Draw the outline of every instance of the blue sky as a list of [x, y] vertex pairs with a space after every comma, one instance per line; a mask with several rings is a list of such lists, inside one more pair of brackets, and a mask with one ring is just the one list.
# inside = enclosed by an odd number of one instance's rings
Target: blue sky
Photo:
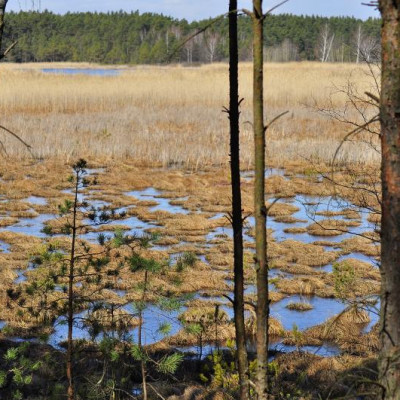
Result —
[[[73, 12], [80, 11], [104, 11], [123, 10], [127, 11], [138, 10], [141, 12], [158, 12], [178, 18], [185, 18], [189, 20], [206, 18], [216, 16], [225, 12], [227, 8], [228, 0], [110, 0], [9, 0], [8, 10], [22, 10], [31, 9], [33, 2], [36, 8], [41, 3], [41, 9], [48, 9], [57, 13]], [[333, 16], [348, 15], [364, 19], [370, 16], [379, 16], [378, 12], [369, 7], [361, 5], [363, 0], [290, 0], [287, 4], [283, 5], [277, 12], [300, 14]], [[264, 8], [267, 9], [278, 3], [280, 0], [264, 0]], [[241, 8], [251, 8], [251, 0], [238, 0]]]

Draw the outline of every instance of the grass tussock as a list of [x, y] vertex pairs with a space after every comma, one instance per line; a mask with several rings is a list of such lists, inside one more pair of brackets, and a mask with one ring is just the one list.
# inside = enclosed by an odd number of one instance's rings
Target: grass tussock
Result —
[[354, 224], [359, 225], [359, 223], [355, 221], [348, 221], [333, 219], [327, 219], [312, 224], [307, 227], [307, 230], [310, 235], [317, 236], [338, 236], [342, 234], [347, 232], [350, 226], [354, 226]]
[[287, 203], [277, 202], [276, 204], [270, 205], [267, 202], [266, 206], [267, 208], [271, 206], [268, 212], [268, 216], [273, 217], [279, 217], [290, 216], [294, 213], [300, 210], [299, 209], [299, 208], [289, 203]]
[[327, 341], [335, 344], [345, 351], [359, 353], [367, 353], [375, 350], [369, 346], [374, 343], [370, 336], [362, 334], [363, 329], [370, 320], [368, 313], [356, 307], [351, 307], [338, 315], [331, 318], [321, 325], [307, 329], [304, 334], [305, 340], [308, 338], [320, 341], [322, 343]]
[[234, 339], [235, 335], [235, 329], [226, 312], [218, 308], [204, 304], [203, 306], [193, 307], [182, 313], [179, 317], [180, 322], [186, 327], [181, 329], [177, 334], [164, 340], [170, 345], [177, 346], [190, 346], [197, 345], [201, 340], [201, 343], [224, 343], [228, 340]]
[[284, 279], [278, 280], [275, 284], [276, 288], [281, 292], [288, 295], [292, 295], [297, 294], [306, 296], [310, 296], [314, 295], [325, 298], [334, 297], [334, 290], [332, 286], [328, 286], [322, 277], [304, 277], [293, 279]]
[[293, 227], [291, 228], [285, 228], [284, 231], [285, 233], [292, 234], [297, 234], [306, 233], [307, 231], [307, 229], [306, 228], [298, 227]]
[[304, 302], [297, 302], [295, 303], [291, 302], [285, 307], [289, 309], [289, 310], [302, 311], [300, 312], [308, 311], [313, 309], [313, 307], [310, 303]]
[[279, 257], [288, 264], [298, 264], [313, 267], [318, 267], [326, 265], [334, 261], [338, 257], [338, 253], [333, 251], [327, 251], [321, 246], [301, 242], [293, 240], [285, 240], [284, 242], [270, 246], [270, 257]]
[[[281, 322], [277, 318], [270, 317], [268, 320], [268, 332], [271, 337], [278, 337], [283, 336], [285, 331]], [[255, 337], [257, 329], [256, 320], [257, 322], [255, 311], [252, 307], [250, 310], [250, 316], [245, 321], [245, 326], [248, 337]]]
[[128, 329], [139, 325], [139, 319], [135, 317], [132, 317], [132, 315], [126, 311], [118, 308], [112, 311], [109, 309], [103, 309], [97, 310], [90, 314], [85, 324], [89, 326], [93, 323], [99, 324], [106, 330], [111, 330], [123, 331]]
[[368, 256], [376, 257], [380, 257], [380, 245], [369, 237], [363, 237], [358, 236], [343, 240], [340, 244], [339, 244], [344, 254], [357, 253], [361, 253]]

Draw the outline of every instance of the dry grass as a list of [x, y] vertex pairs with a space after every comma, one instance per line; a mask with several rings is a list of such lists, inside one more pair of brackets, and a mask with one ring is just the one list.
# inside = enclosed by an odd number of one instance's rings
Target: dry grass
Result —
[[[270, 336], [275, 337], [279, 337], [284, 335], [285, 331], [281, 322], [275, 318], [271, 317], [268, 320], [268, 331]], [[252, 308], [251, 311], [251, 315], [250, 317], [246, 319], [245, 324], [246, 331], [248, 336], [253, 337], [255, 337], [256, 333], [256, 316], [255, 312]]]
[[327, 282], [324, 281], [322, 276], [317, 277], [305, 277], [294, 279], [283, 279], [278, 281], [275, 285], [279, 291], [285, 294], [291, 295], [298, 294], [306, 296], [311, 296], [315, 295], [321, 297], [329, 298], [330, 297], [334, 297], [334, 292], [333, 287], [327, 286]]
[[326, 265], [334, 261], [338, 257], [338, 253], [333, 251], [326, 252], [323, 247], [298, 241], [290, 240], [286, 240], [280, 244], [274, 243], [269, 246], [269, 256], [275, 258], [280, 258], [280, 260], [276, 260], [277, 265], [286, 265], [291, 263], [313, 267], [318, 267]]
[[302, 302], [294, 303], [290, 302], [286, 307], [291, 310], [302, 311], [302, 312], [312, 310], [313, 308], [313, 307], [310, 303]]
[[[143, 67], [133, 68], [116, 77], [70, 76], [42, 74], [39, 65], [21, 65], [2, 64], [0, 68], [2, 92], [0, 103], [3, 124], [17, 132], [33, 146], [35, 154], [40, 157], [60, 156], [65, 159], [80, 157], [103, 159], [130, 157], [143, 164], [161, 165], [182, 164], [193, 167], [227, 164], [228, 158], [228, 122], [220, 107], [228, 103], [228, 66], [224, 64], [203, 66], [199, 68], [167, 67]], [[334, 85], [345, 86], [349, 76], [362, 91], [371, 90], [372, 82], [363, 69], [354, 65], [336, 65], [314, 63], [266, 64], [266, 97], [267, 115], [271, 118], [283, 111], [290, 110], [290, 114], [269, 130], [269, 159], [276, 164], [305, 158], [320, 161], [329, 161], [347, 129], [315, 113], [305, 106], [315, 101], [324, 106]], [[251, 167], [253, 150], [251, 126], [244, 122], [251, 120], [252, 76], [251, 64], [241, 64], [241, 94], [244, 98], [242, 125], [243, 167]], [[377, 160], [377, 156], [361, 144], [348, 143], [339, 156], [339, 161], [370, 163]], [[22, 156], [27, 153], [7, 137], [4, 141], [9, 153]], [[334, 107], [344, 107], [344, 96], [336, 95], [333, 100]]]
[[[221, 235], [213, 241], [213, 246], [206, 242], [206, 234], [218, 227], [228, 227], [229, 221], [218, 213], [226, 213], [230, 208], [230, 197], [229, 174], [225, 168], [215, 168], [195, 173], [182, 169], [156, 169], [137, 166], [132, 159], [105, 162], [106, 172], [98, 176], [98, 183], [93, 193], [90, 186], [85, 194], [96, 199], [109, 201], [115, 206], [132, 206], [127, 214], [157, 224], [156, 230], [163, 234], [158, 244], [166, 246], [162, 251], [144, 250], [143, 257], [151, 256], [164, 263], [171, 254], [186, 251], [205, 256], [209, 264], [197, 261], [193, 268], [188, 268], [180, 275], [174, 267], [165, 267], [161, 275], [152, 277], [152, 289], [161, 288], [172, 295], [185, 293], [206, 292], [212, 297], [219, 296], [232, 290], [226, 280], [232, 277], [233, 248], [231, 239], [226, 235]], [[276, 285], [279, 292], [271, 292], [271, 301], [275, 302], [291, 294], [314, 295], [324, 297], [335, 297], [333, 276], [315, 268], [333, 263], [341, 255], [360, 251], [377, 254], [370, 241], [358, 237], [334, 244], [342, 247], [342, 251], [326, 251], [323, 246], [330, 243], [309, 244], [291, 240], [275, 242], [269, 229], [269, 255], [272, 267], [296, 276], [291, 279], [278, 278]], [[18, 164], [3, 162], [0, 166], [0, 174], [6, 182], [0, 182], [0, 187], [10, 201], [0, 204], [1, 216], [14, 215], [19, 218], [44, 213], [57, 212], [57, 206], [61, 200], [71, 196], [60, 192], [70, 185], [67, 180], [71, 169], [60, 159], [47, 159], [40, 163], [28, 161]], [[28, 254], [33, 254], [42, 241], [41, 239], [0, 231], [0, 240], [11, 245], [11, 253], [0, 254], [0, 261], [3, 266], [1, 276], [3, 289], [10, 287], [17, 275], [16, 269], [26, 269]], [[332, 189], [327, 184], [300, 177], [296, 175], [305, 165], [292, 163], [293, 174], [289, 180], [279, 176], [270, 191], [279, 193], [281, 184], [286, 186], [286, 192], [317, 194], [329, 194]], [[155, 187], [176, 204], [182, 205], [190, 211], [189, 215], [173, 215], [166, 212], [150, 211], [154, 202], [143, 201], [127, 196], [125, 192]], [[137, 287], [143, 279], [142, 275], [123, 270], [115, 287], [127, 291], [123, 299], [110, 291], [104, 291], [96, 297], [116, 304], [139, 299], [140, 291]], [[374, 294], [379, 290], [378, 271], [366, 264], [355, 262], [360, 282], [354, 295]], [[39, 323], [27, 315], [15, 318], [15, 309], [6, 311], [2, 316], [11, 326], [29, 329]], [[278, 203], [271, 209], [277, 221], [296, 222], [292, 215], [297, 209], [290, 203]], [[243, 186], [244, 209], [248, 212], [253, 209], [252, 182], [246, 182]], [[245, 255], [246, 284], [254, 283], [253, 254], [248, 250]], [[222, 321], [221, 340], [234, 337], [234, 329], [231, 321]], [[33, 194], [47, 198], [47, 206], [32, 205], [33, 212], [25, 199]], [[273, 320], [270, 326], [272, 335], [282, 335], [283, 331], [279, 321]], [[41, 271], [24, 271], [29, 283], [40, 276]], [[60, 237], [51, 239], [58, 241], [60, 246], [68, 250], [70, 244], [69, 239]], [[195, 338], [188, 339], [182, 331], [181, 336], [174, 339], [177, 344], [181, 338], [187, 344], [195, 343]], [[211, 328], [208, 339], [213, 342], [215, 335]], [[249, 294], [246, 299], [254, 301], [254, 294]], [[6, 298], [0, 298], [0, 304], [5, 306]], [[344, 227], [357, 222], [345, 221]], [[103, 319], [107, 326], [107, 315]], [[155, 300], [149, 295], [148, 301]], [[49, 224], [56, 226], [56, 221]], [[188, 200], [178, 200], [184, 197]]]
[[[294, 213], [300, 210], [299, 209], [299, 208], [291, 204], [279, 202], [277, 202], [270, 207], [268, 212], [268, 216], [273, 217], [285, 217], [290, 216]], [[268, 207], [270, 206], [267, 202], [266, 206]]]
[[286, 233], [295, 234], [299, 234], [307, 232], [307, 230], [306, 228], [298, 227], [294, 227], [290, 228], [285, 228], [284, 231]]
[[348, 221], [332, 219], [327, 219], [312, 224], [307, 227], [307, 230], [310, 235], [319, 236], [337, 236], [342, 234], [348, 231], [349, 226], [358, 226], [360, 223], [356, 221]]
[[112, 314], [110, 310], [104, 309], [100, 309], [90, 314], [86, 324], [89, 325], [92, 323], [100, 323], [103, 328], [107, 330], [108, 329], [125, 330], [132, 327], [139, 325], [139, 319], [134, 317], [124, 310], [120, 309], [114, 310]]
[[208, 305], [203, 302], [203, 304], [190, 308], [179, 316], [179, 320], [185, 325], [190, 326], [192, 323], [201, 327], [201, 333], [194, 333], [186, 329], [182, 329], [175, 335], [164, 340], [166, 342], [171, 345], [185, 346], [198, 344], [200, 337], [203, 343], [212, 342], [224, 343], [230, 339], [234, 339], [235, 335], [235, 331], [234, 326], [226, 312], [220, 309], [216, 312], [216, 307]]
[[355, 354], [360, 353], [366, 353], [376, 350], [376, 340], [372, 339], [373, 334], [375, 337], [377, 332], [366, 335], [362, 334], [363, 329], [370, 320], [368, 313], [355, 307], [351, 307], [351, 308], [336, 316], [331, 318], [323, 324], [318, 326], [313, 327], [305, 331], [304, 336], [304, 341], [320, 341], [321, 344], [327, 341], [337, 344], [341, 349]]
[[368, 237], [360, 237], [358, 236], [343, 240], [340, 244], [344, 254], [349, 254], [353, 252], [357, 252], [362, 253], [368, 256], [379, 257], [380, 253], [380, 247], [377, 243], [373, 243]]

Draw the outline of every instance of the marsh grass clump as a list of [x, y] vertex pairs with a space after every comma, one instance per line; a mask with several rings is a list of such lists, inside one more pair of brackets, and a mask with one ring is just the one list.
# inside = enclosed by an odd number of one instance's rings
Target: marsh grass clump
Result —
[[343, 216], [347, 219], [353, 220], [357, 220], [357, 221], [361, 220], [361, 216], [360, 212], [355, 209], [350, 208], [346, 208], [341, 211]]
[[298, 234], [305, 233], [307, 232], [307, 228], [301, 227], [292, 227], [288, 228], [285, 228], [284, 231], [285, 233], [292, 234]]
[[304, 302], [291, 302], [285, 307], [289, 309], [289, 310], [300, 311], [302, 312], [312, 310], [313, 308], [313, 307], [310, 303]]
[[224, 343], [228, 340], [234, 339], [235, 335], [234, 325], [226, 312], [222, 309], [220, 304], [216, 303], [214, 305], [206, 304], [210, 302], [203, 302], [203, 304], [196, 303], [191, 307], [180, 315], [179, 318], [184, 327], [180, 332], [167, 340], [171, 345], [186, 346], [198, 345], [200, 349], [199, 356], [201, 360], [203, 346], [207, 343], [214, 343], [217, 345]]
[[307, 221], [296, 218], [291, 215], [281, 215], [283, 216], [278, 216], [274, 217], [274, 221], [287, 224], [304, 223], [308, 222]]
[[323, 324], [307, 329], [304, 333], [305, 338], [312, 340], [318, 340], [322, 343], [326, 342], [326, 341], [337, 344], [340, 348], [346, 351], [358, 353], [360, 352], [367, 353], [372, 350], [369, 344], [373, 344], [368, 335], [363, 334], [362, 332], [366, 325], [370, 320], [368, 313], [357, 306], [351, 306], [338, 315], [331, 318]]
[[293, 279], [283, 279], [279, 280], [276, 284], [277, 289], [281, 292], [285, 294], [291, 295], [298, 294], [306, 296], [310, 296], [315, 295], [326, 298], [333, 297], [335, 295], [333, 287], [326, 284], [325, 282], [326, 276], [322, 275], [317, 277], [301, 277]]
[[271, 217], [285, 217], [290, 216], [296, 212], [299, 211], [299, 208], [289, 203], [278, 202], [272, 205], [270, 204], [265, 205], [267, 206], [265, 207], [271, 206], [271, 208], [269, 208], [268, 215]]
[[[270, 317], [268, 320], [268, 334], [272, 337], [280, 337], [285, 335], [285, 331], [281, 322], [277, 318]], [[256, 316], [254, 308], [249, 308], [250, 315], [245, 321], [245, 326], [247, 334], [250, 338], [255, 338], [257, 330], [256, 321]]]
[[288, 263], [292, 263], [314, 267], [318, 267], [326, 265], [336, 260], [339, 255], [338, 252], [331, 251], [327, 251], [321, 246], [301, 242], [293, 240], [285, 240], [272, 248], [273, 254], [281, 255], [279, 256]]
[[380, 255], [380, 247], [379, 242], [375, 236], [371, 234], [370, 236], [359, 236], [346, 239], [339, 243], [338, 246], [340, 246], [344, 254], [357, 253], [361, 253], [368, 256], [379, 257]]
[[100, 332], [128, 332], [130, 328], [139, 326], [139, 319], [127, 311], [120, 308], [120, 305], [101, 303], [93, 307], [92, 306], [90, 312], [83, 322], [83, 326], [88, 329], [91, 337], [96, 338]]
[[372, 212], [368, 215], [367, 220], [370, 222], [379, 225], [381, 222], [381, 214], [377, 213], [374, 213]]
[[7, 218], [2, 218], [0, 221], [0, 225], [1, 227], [5, 227], [10, 226], [15, 224], [19, 221], [18, 218], [14, 217], [5, 217]]
[[312, 275], [317, 276], [325, 274], [325, 272], [316, 270], [316, 269], [317, 268], [299, 264], [288, 264], [286, 265], [280, 266], [280, 271], [289, 273], [295, 275]]
[[339, 236], [348, 231], [349, 226], [348, 222], [341, 220], [331, 219], [327, 219], [312, 224], [307, 227], [307, 230], [310, 235], [317, 236]]

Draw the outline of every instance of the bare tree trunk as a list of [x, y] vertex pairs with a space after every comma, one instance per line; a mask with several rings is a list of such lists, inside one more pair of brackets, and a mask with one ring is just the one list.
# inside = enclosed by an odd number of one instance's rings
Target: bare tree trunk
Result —
[[329, 58], [332, 48], [333, 42], [335, 37], [334, 33], [330, 38], [330, 31], [329, 26], [327, 23], [324, 27], [323, 31], [321, 33], [320, 42], [321, 40], [320, 46], [321, 58], [321, 62], [326, 62], [330, 59]]
[[332, 48], [333, 42], [335, 38], [335, 34], [333, 34], [330, 40], [327, 51], [325, 62], [328, 62], [329, 60], [330, 55]]
[[74, 283], [75, 251], [77, 227], [77, 217], [78, 195], [80, 179], [79, 172], [76, 172], [76, 178], [75, 195], [73, 209], [72, 235], [71, 252], [68, 285], [68, 327], [67, 350], [67, 367], [68, 391], [68, 400], [74, 400], [75, 396], [74, 390], [73, 373], [73, 332], [74, 310], [74, 289], [73, 285]]
[[4, 28], [5, 22], [4, 24], [5, 11], [8, 0], [0, 0], [0, 59], [3, 58], [3, 54], [2, 51], [1, 51], [3, 38]]
[[257, 320], [256, 346], [257, 350], [256, 391], [258, 400], [263, 400], [268, 398], [268, 377], [267, 373], [268, 365], [268, 332], [267, 328], [268, 322], [269, 305], [268, 298], [268, 269], [266, 255], [266, 219], [265, 196], [265, 138], [263, 92], [263, 24], [264, 18], [262, 8], [262, 0], [253, 0], [253, 69], [253, 119], [255, 154], [255, 172], [254, 205], [256, 237], [256, 255], [257, 293], [257, 306], [256, 310]]
[[234, 249], [234, 314], [236, 335], [237, 355], [240, 389], [240, 400], [246, 400], [249, 398], [249, 377], [244, 314], [244, 283], [243, 260], [243, 233], [242, 210], [242, 204], [240, 180], [240, 139], [239, 120], [240, 116], [239, 105], [238, 51], [237, 6], [237, 0], [230, 0], [229, 9], [230, 71], [230, 105], [229, 109], [230, 131], [231, 138], [230, 142], [231, 160], [232, 212], [233, 239]]
[[205, 41], [206, 47], [208, 54], [210, 63], [213, 63], [215, 58], [219, 37], [217, 33], [211, 33], [209, 36], [205, 35]]
[[383, 388], [382, 399], [389, 400], [400, 400], [400, 0], [379, 0], [383, 23], [382, 32], [382, 95], [381, 99], [382, 181], [382, 211], [381, 244], [382, 248], [381, 259], [382, 288], [381, 297], [381, 343], [382, 347], [379, 359], [380, 382]]
[[17, 42], [12, 43], [6, 50], [2, 51], [2, 46], [4, 30], [5, 22], [4, 23], [5, 13], [6, 7], [8, 0], [0, 0], [0, 60], [4, 58], [15, 46]]
[[329, 34], [328, 25], [325, 25], [324, 30], [321, 34], [321, 41], [322, 39], [321, 48], [321, 62], [325, 62], [326, 53], [327, 49], [328, 38]]
[[[138, 341], [138, 345], [141, 352], [143, 352], [142, 336], [143, 326], [143, 309], [146, 299], [148, 280], [148, 272], [146, 269], [144, 276], [144, 285], [142, 299], [142, 303], [139, 315], [139, 322]], [[148, 400], [147, 387], [147, 380], [146, 361], [144, 360], [142, 354], [141, 367], [142, 378], [143, 394], [143, 400]]]
[[358, 28], [357, 43], [357, 53], [356, 63], [358, 64], [360, 62], [361, 44], [361, 34], [362, 30], [361, 23]]

